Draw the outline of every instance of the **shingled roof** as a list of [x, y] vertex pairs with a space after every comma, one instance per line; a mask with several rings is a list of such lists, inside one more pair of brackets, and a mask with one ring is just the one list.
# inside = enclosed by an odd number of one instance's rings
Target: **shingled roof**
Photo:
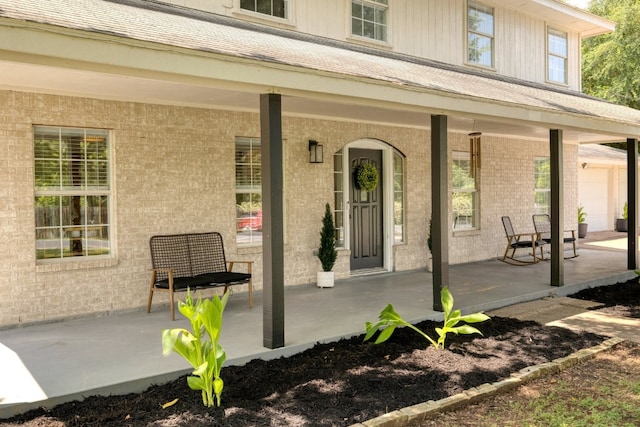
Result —
[[349, 43], [251, 23], [210, 13], [143, 0], [32, 0], [26, 1], [0, 0], [0, 18], [51, 25], [84, 32], [112, 35], [123, 39], [148, 42], [239, 59], [258, 61], [266, 66], [272, 65], [292, 67], [348, 79], [372, 81], [394, 87], [442, 94], [460, 99], [481, 99], [488, 103], [517, 106], [539, 111], [557, 112], [640, 126], [640, 111], [617, 105], [570, 90], [550, 85], [534, 83], [421, 58], [355, 45]]

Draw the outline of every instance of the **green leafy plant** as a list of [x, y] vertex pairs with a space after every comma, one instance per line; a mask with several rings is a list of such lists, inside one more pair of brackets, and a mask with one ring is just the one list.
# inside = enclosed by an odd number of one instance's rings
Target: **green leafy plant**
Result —
[[[448, 333], [461, 334], [483, 334], [477, 329], [465, 323], [475, 323], [486, 321], [491, 318], [483, 313], [476, 313], [462, 316], [460, 310], [453, 310], [454, 298], [447, 287], [441, 289], [441, 300], [444, 312], [444, 323], [442, 328], [434, 328], [439, 338], [435, 340], [413, 325], [403, 320], [390, 303], [380, 314], [378, 322], [374, 323], [366, 322], [366, 333], [364, 341], [371, 339], [377, 331], [381, 330], [374, 344], [379, 344], [389, 339], [397, 327], [408, 327], [416, 331], [425, 338], [437, 349], [444, 349], [446, 337]], [[460, 322], [465, 322], [463, 325], [457, 326]]]
[[335, 230], [332, 212], [328, 202], [325, 206], [325, 212], [322, 221], [322, 226], [320, 234], [320, 244], [318, 252], [318, 257], [322, 265], [323, 271], [327, 272], [331, 271], [337, 258], [337, 252], [335, 248]]
[[578, 223], [585, 223], [587, 214], [586, 213], [583, 206], [579, 206], [581, 207], [578, 207]]
[[623, 208], [623, 219], [627, 220], [628, 218], [628, 202], [625, 202], [625, 204]]
[[190, 363], [194, 368], [192, 375], [187, 377], [187, 383], [192, 390], [201, 390], [204, 405], [208, 407], [214, 406], [214, 395], [216, 406], [220, 406], [222, 392], [224, 384], [219, 374], [226, 359], [226, 353], [219, 343], [219, 337], [222, 326], [222, 315], [228, 299], [229, 293], [225, 293], [222, 299], [217, 295], [210, 299], [203, 300], [199, 297], [195, 304], [189, 290], [184, 302], [180, 301], [177, 306], [181, 314], [190, 321], [192, 328], [191, 332], [183, 328], [168, 329], [162, 331], [162, 341], [163, 353], [166, 357], [172, 350], [180, 355]]
[[355, 167], [355, 174], [356, 182], [358, 189], [366, 191], [372, 191], [377, 187], [379, 178], [377, 169], [373, 164], [369, 163], [364, 163]]

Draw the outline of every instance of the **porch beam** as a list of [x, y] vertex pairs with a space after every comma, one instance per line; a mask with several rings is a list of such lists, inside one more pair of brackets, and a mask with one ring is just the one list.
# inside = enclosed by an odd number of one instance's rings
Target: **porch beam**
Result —
[[442, 287], [449, 287], [448, 233], [448, 164], [447, 160], [448, 146], [448, 140], [447, 133], [448, 127], [446, 115], [431, 115], [431, 173], [432, 187], [431, 191], [432, 203], [432, 247], [433, 269], [433, 311], [443, 311], [440, 295]]
[[551, 184], [551, 286], [564, 286], [564, 197], [563, 174], [563, 133], [561, 129], [550, 129], [550, 162]]
[[260, 94], [260, 103], [261, 150], [262, 160], [262, 200], [263, 220], [262, 239], [263, 253], [263, 345], [267, 348], [272, 349], [284, 347], [284, 215], [283, 190], [284, 186], [282, 124], [281, 115], [281, 96], [277, 94]]
[[637, 269], [638, 265], [638, 249], [637, 245], [638, 237], [638, 203], [637, 199], [638, 189], [638, 138], [627, 138], [627, 192], [628, 214], [628, 269]]

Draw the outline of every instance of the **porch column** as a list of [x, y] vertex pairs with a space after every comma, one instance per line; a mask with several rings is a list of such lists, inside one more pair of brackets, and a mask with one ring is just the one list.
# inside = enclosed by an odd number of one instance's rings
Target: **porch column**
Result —
[[558, 129], [550, 129], [550, 156], [551, 192], [551, 286], [564, 286], [564, 199], [563, 176], [563, 137], [562, 130]]
[[440, 295], [441, 288], [449, 286], [448, 237], [448, 174], [447, 153], [448, 149], [447, 128], [447, 115], [431, 115], [431, 173], [432, 187], [431, 191], [432, 203], [432, 247], [433, 269], [433, 310], [438, 311], [443, 311]]
[[637, 230], [638, 222], [638, 204], [637, 200], [638, 188], [638, 140], [635, 138], [629, 138], [627, 141], [627, 192], [628, 214], [628, 269], [635, 270], [638, 266], [638, 246], [637, 248], [638, 234]]
[[260, 114], [262, 169], [263, 251], [263, 345], [270, 349], [284, 347], [284, 238], [283, 181], [284, 177], [283, 164], [283, 150], [281, 112], [281, 96], [277, 94], [260, 94]]

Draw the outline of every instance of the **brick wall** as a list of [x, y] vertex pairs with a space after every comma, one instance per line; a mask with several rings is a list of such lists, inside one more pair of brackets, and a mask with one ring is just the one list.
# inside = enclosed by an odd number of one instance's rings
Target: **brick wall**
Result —
[[[7, 184], [0, 188], [0, 230], [3, 240], [0, 252], [0, 326], [143, 307], [147, 302], [150, 261], [147, 242], [152, 235], [216, 230], [223, 234], [228, 259], [254, 260], [255, 287], [262, 287], [261, 247], [237, 247], [235, 240], [235, 184], [234, 149], [236, 136], [260, 137], [259, 116], [253, 113], [141, 104], [7, 91], [0, 92], [0, 179]], [[286, 173], [285, 184], [286, 239], [285, 243], [286, 285], [315, 283], [319, 262], [312, 252], [317, 248], [324, 204], [333, 201], [333, 153], [360, 138], [375, 138], [393, 146], [406, 156], [406, 243], [393, 247], [392, 266], [397, 271], [424, 268], [427, 255], [426, 244], [428, 220], [431, 211], [429, 130], [285, 116], [283, 122]], [[35, 260], [34, 210], [33, 125], [112, 129], [113, 218], [115, 250], [113, 259], [41, 264]], [[521, 140], [484, 136], [481, 193], [481, 230], [470, 235], [450, 237], [450, 262], [455, 263], [493, 258], [505, 248], [499, 216], [509, 213], [518, 229], [532, 227], [534, 155], [548, 155], [548, 141]], [[568, 146], [565, 151], [566, 175], [567, 225], [574, 225], [577, 193], [576, 168], [577, 147]], [[319, 140], [324, 146], [324, 164], [308, 164], [308, 139]], [[339, 279], [349, 277], [349, 251], [341, 250], [335, 270]], [[451, 133], [450, 149], [468, 149], [467, 135]], [[168, 298], [162, 294], [154, 296], [154, 303], [166, 302]]]

